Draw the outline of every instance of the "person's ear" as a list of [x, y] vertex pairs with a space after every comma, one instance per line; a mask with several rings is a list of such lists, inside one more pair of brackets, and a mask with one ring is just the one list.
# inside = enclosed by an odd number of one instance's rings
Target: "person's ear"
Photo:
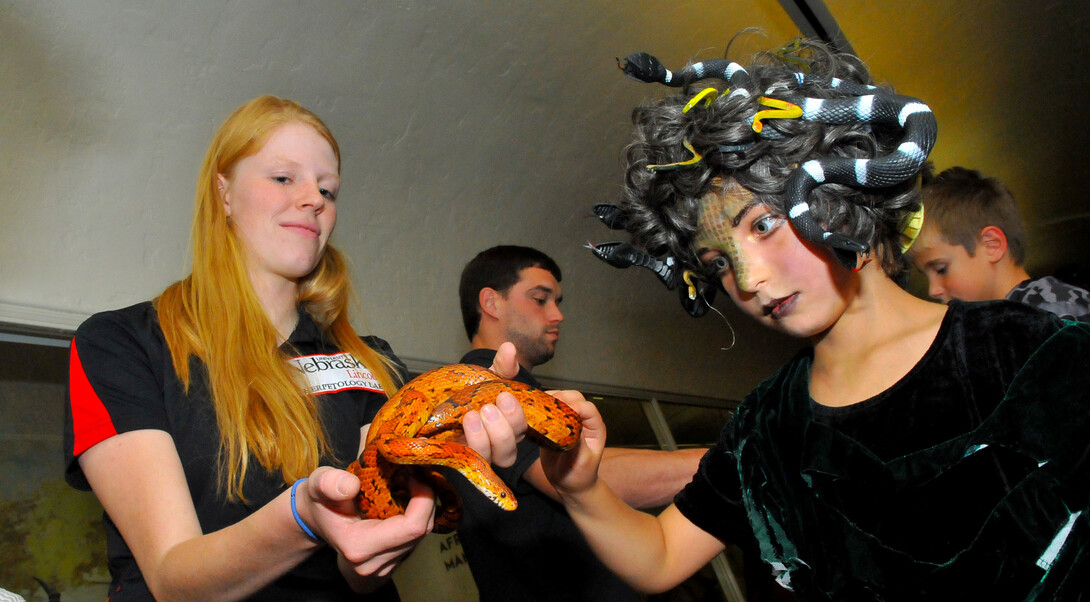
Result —
[[987, 226], [981, 230], [980, 236], [981, 240], [980, 245], [980, 252], [984, 253], [990, 263], [996, 263], [1001, 260], [1007, 255], [1008, 247], [1008, 242], [1005, 234], [1002, 229], [996, 226]]
[[480, 308], [483, 314], [487, 315], [493, 318], [498, 318], [497, 299], [499, 294], [496, 290], [489, 287], [484, 287], [479, 292], [478, 300]]
[[231, 209], [227, 197], [227, 178], [222, 174], [217, 174], [216, 178], [218, 187], [223, 204], [226, 217], [231, 217]]

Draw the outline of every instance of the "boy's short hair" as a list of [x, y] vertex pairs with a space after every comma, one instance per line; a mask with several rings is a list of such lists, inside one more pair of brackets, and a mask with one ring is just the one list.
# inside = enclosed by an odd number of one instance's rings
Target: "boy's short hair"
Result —
[[530, 247], [510, 245], [502, 245], [492, 247], [481, 252], [464, 267], [459, 284], [459, 297], [464, 326], [468, 337], [471, 341], [479, 329], [481, 317], [478, 298], [480, 291], [485, 288], [491, 288], [505, 295], [509, 289], [518, 282], [520, 273], [525, 268], [536, 267], [549, 271], [558, 283], [562, 280], [561, 270], [554, 260], [539, 250]]
[[948, 243], [963, 246], [970, 255], [974, 254], [982, 230], [988, 226], [995, 226], [1002, 230], [1007, 239], [1009, 253], [1015, 265], [1022, 266], [1025, 260], [1026, 230], [1019, 208], [1010, 191], [998, 179], [983, 176], [979, 171], [962, 167], [952, 167], [925, 181], [922, 193], [925, 210], [925, 227], [935, 227]]

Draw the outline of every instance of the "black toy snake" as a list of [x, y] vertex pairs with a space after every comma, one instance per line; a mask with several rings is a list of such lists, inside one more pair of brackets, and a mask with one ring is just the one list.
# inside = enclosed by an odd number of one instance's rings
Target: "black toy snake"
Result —
[[[807, 199], [813, 189], [824, 183], [836, 183], [850, 186], [872, 188], [889, 186], [905, 181], [919, 171], [933, 147], [937, 136], [937, 122], [929, 106], [916, 98], [891, 93], [875, 87], [833, 79], [830, 86], [851, 96], [837, 99], [810, 98], [792, 94], [789, 90], [775, 91], [775, 98], [801, 107], [800, 119], [831, 124], [877, 124], [900, 127], [904, 134], [901, 142], [892, 153], [872, 159], [855, 159], [836, 157], [813, 159], [802, 164], [787, 180], [784, 191], [789, 221], [806, 240], [831, 247], [841, 263], [851, 269], [858, 269], [860, 255], [869, 252], [869, 245], [842, 234], [827, 231], [811, 216]], [[640, 81], [678, 87], [706, 78], [719, 78], [729, 82], [731, 95], [755, 96], [754, 83], [747, 71], [740, 65], [723, 58], [695, 63], [675, 73], [665, 68], [657, 58], [646, 53], [636, 53], [627, 57], [621, 67], [625, 74]], [[782, 135], [773, 128], [760, 128], [759, 120], [755, 120], [754, 129], [761, 137], [776, 137]], [[796, 77], [798, 87], [822, 81], [799, 72]]]

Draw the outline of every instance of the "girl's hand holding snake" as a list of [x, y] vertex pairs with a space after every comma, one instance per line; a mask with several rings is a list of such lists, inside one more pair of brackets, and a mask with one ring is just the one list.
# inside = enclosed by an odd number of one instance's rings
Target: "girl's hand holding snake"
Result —
[[[414, 479], [410, 479], [411, 499], [402, 514], [382, 520], [359, 519], [354, 501], [360, 489], [360, 479], [351, 473], [329, 467], [319, 467], [296, 490], [296, 507], [303, 522], [310, 527], [317, 537], [338, 551], [338, 561], [342, 571], [358, 591], [369, 591], [381, 584], [401, 561], [434, 526], [436, 506], [434, 494], [430, 488]], [[502, 465], [512, 465], [517, 455], [517, 445], [528, 427], [521, 406], [511, 394], [501, 394], [494, 405], [484, 406], [480, 412], [469, 412], [463, 419], [466, 444], [489, 461]], [[514, 376], [518, 371], [514, 346], [506, 342], [501, 348], [492, 369], [502, 376]]]
[[359, 519], [353, 502], [360, 488], [360, 479], [345, 471], [326, 466], [317, 469], [297, 487], [295, 506], [303, 523], [309, 527], [317, 537], [316, 545], [326, 542], [338, 552], [338, 563], [354, 589], [360, 592], [371, 591], [386, 580], [400, 562], [433, 527], [435, 508], [434, 496], [430, 489], [414, 480], [410, 482], [412, 497], [403, 514], [383, 520]]
[[560, 399], [576, 411], [582, 423], [582, 430], [578, 445], [569, 451], [558, 451], [541, 447], [541, 464], [546, 476], [565, 501], [571, 500], [588, 491], [599, 483], [598, 472], [606, 442], [606, 429], [603, 419], [594, 404], [588, 401], [577, 390], [549, 391], [549, 393]]

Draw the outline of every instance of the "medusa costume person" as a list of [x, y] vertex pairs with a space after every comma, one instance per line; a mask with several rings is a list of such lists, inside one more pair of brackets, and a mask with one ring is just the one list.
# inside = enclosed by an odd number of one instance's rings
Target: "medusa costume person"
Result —
[[[675, 498], [676, 507], [695, 525], [727, 543], [756, 536], [762, 558], [780, 583], [804, 600], [1076, 599], [1090, 591], [1090, 444], [1090, 325], [1072, 323], [1008, 302], [966, 304], [952, 303], [929, 350], [903, 378], [875, 397], [841, 407], [821, 406], [809, 394], [813, 350], [803, 351], [748, 395], [689, 485]], [[647, 54], [627, 58], [624, 71], [644, 81], [685, 86], [682, 93], [636, 110], [637, 140], [629, 146], [625, 197], [619, 205], [597, 205], [594, 212], [611, 228], [629, 230], [634, 242], [590, 245], [597, 256], [615, 267], [641, 266], [653, 270], [668, 288], [679, 288], [686, 311], [697, 317], [706, 311], [716, 284], [697, 259], [692, 244], [701, 200], [717, 178], [738, 182], [765, 204], [786, 216], [800, 237], [829, 248], [838, 264], [853, 270], [875, 253], [888, 274], [895, 277], [919, 222], [916, 177], [935, 139], [935, 120], [923, 102], [873, 87], [860, 71], [850, 72], [851, 82], [835, 79], [828, 66], [781, 54], [778, 63], [747, 70], [726, 61], [699, 62], [674, 75]], [[689, 86], [709, 76], [729, 82], [729, 92], [706, 88], [693, 95]]]
[[[858, 271], [870, 258], [871, 244], [821, 225], [810, 210], [809, 194], [823, 184], [838, 184], [863, 188], [881, 188], [901, 184], [916, 177], [936, 141], [937, 123], [929, 107], [915, 98], [894, 94], [873, 86], [832, 78], [827, 79], [799, 72], [790, 83], [798, 89], [769, 90], [759, 95], [750, 74], [739, 64], [723, 60], [696, 63], [675, 74], [666, 69], [655, 57], [641, 52], [627, 57], [621, 69], [629, 76], [644, 82], [657, 82], [672, 86], [686, 86], [706, 77], [727, 80], [731, 87], [723, 94], [728, 101], [735, 98], [756, 103], [747, 138], [730, 144], [716, 144], [699, 152], [689, 137], [681, 144], [690, 157], [676, 162], [644, 165], [651, 174], [687, 169], [704, 161], [715, 163], [730, 154], [743, 160], [723, 163], [724, 167], [744, 164], [744, 157], [764, 140], [782, 140], [790, 137], [790, 128], [765, 127], [765, 120], [796, 119], [832, 125], [860, 124], [870, 128], [899, 128], [900, 135], [894, 148], [882, 156], [862, 158], [834, 155], [810, 158], [793, 170], [781, 192], [792, 227], [806, 240], [829, 247], [840, 264]], [[698, 266], [690, 252], [679, 258], [668, 254], [677, 250], [657, 246], [645, 252], [627, 243], [612, 242], [589, 246], [599, 258], [616, 267], [637, 265], [651, 269], [670, 290], [684, 283], [681, 296], [683, 307], [696, 318], [704, 314], [714, 297], [714, 287], [696, 282]], [[597, 204], [593, 212], [611, 229], [629, 229], [624, 208], [609, 204]], [[923, 205], [904, 217], [901, 254], [908, 250], [919, 231]], [[687, 102], [681, 112], [709, 110], [720, 94], [716, 88], [705, 88]], [[804, 91], [816, 89], [835, 98], [806, 97]], [[691, 136], [698, 141], [699, 128]], [[682, 264], [688, 263], [691, 269], [683, 269]], [[692, 128], [700, 127], [694, 118]]]

